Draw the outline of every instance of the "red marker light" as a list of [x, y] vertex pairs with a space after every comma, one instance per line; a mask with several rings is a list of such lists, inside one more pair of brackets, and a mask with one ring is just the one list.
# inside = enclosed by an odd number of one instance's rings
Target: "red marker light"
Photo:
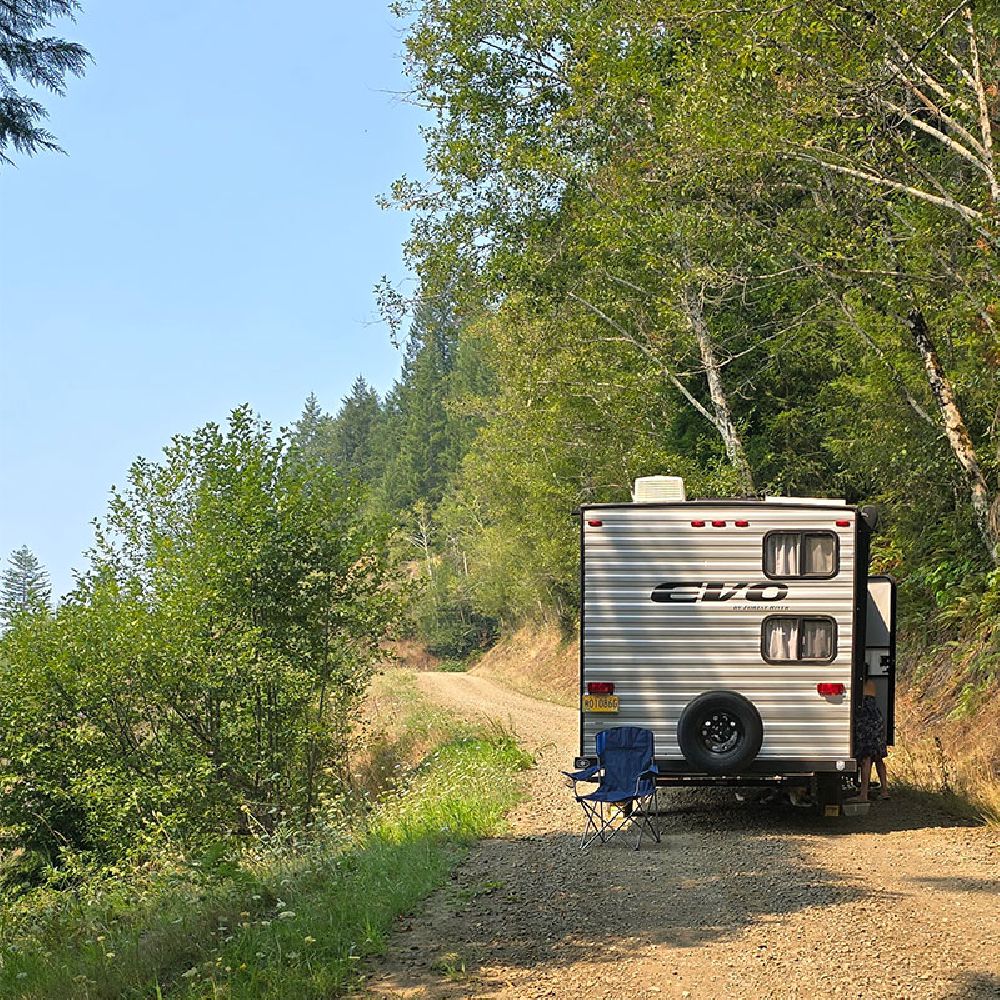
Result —
[[695, 520], [690, 522], [692, 527], [697, 527], [701, 528], [706, 526], [706, 522], [702, 520]]
[[851, 522], [847, 520], [839, 520], [836, 522], [836, 526], [841, 527], [850, 527]]
[[817, 692], [824, 697], [834, 697], [843, 695], [845, 692], [845, 686], [841, 683], [819, 683], [817, 686]]
[[588, 526], [593, 527], [599, 527], [603, 526], [603, 521], [599, 520], [588, 520], [587, 522]]
[[712, 521], [712, 527], [726, 527], [726, 521]]
[[743, 528], [749, 527], [749, 522], [744, 520], [739, 520], [734, 522], [735, 526]]
[[610, 695], [614, 693], [614, 683], [610, 682], [588, 682], [586, 686], [588, 695]]

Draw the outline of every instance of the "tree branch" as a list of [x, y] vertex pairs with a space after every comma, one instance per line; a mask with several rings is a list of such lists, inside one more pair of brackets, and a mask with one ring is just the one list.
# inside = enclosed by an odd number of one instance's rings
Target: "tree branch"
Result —
[[984, 218], [983, 213], [969, 207], [950, 197], [933, 195], [928, 192], [871, 172], [835, 163], [801, 152], [791, 154], [799, 159], [813, 163], [831, 171], [839, 173], [907, 194], [920, 200], [943, 207], [955, 212], [968, 220], [978, 222]]
[[655, 355], [653, 351], [638, 338], [595, 305], [570, 290], [568, 295], [593, 313], [621, 334], [626, 340], [634, 345], [647, 359], [651, 361], [683, 396], [691, 406], [719, 431], [719, 426], [715, 417], [683, 384], [672, 371], [663, 364], [663, 360]]
[[[900, 106], [883, 99], [882, 103], [884, 107], [898, 115], [916, 128], [933, 137], [948, 148], [970, 162], [990, 179], [992, 185], [995, 181], [991, 167], [960, 143], [950, 137], [943, 132], [907, 111]], [[990, 155], [984, 150], [986, 157]]]
[[979, 111], [979, 121], [984, 151], [985, 164], [989, 169], [991, 201], [995, 205], [1000, 199], [1000, 186], [993, 170], [992, 130], [988, 104], [982, 78], [977, 39], [972, 10], [970, 3], [963, 11], [969, 38], [972, 72]]

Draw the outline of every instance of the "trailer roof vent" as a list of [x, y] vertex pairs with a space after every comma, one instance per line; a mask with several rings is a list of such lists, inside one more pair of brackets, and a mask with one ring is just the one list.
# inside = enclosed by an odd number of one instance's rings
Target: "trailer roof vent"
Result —
[[686, 502], [686, 495], [683, 478], [671, 476], [651, 476], [637, 478], [634, 485], [633, 496], [633, 501], [637, 503], [662, 501], [673, 502]]

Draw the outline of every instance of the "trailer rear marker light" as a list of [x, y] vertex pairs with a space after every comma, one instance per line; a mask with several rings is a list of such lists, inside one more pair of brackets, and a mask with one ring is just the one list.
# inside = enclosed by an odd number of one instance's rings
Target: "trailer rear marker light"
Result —
[[692, 527], [706, 527], [706, 522], [702, 520], [694, 520], [690, 522]]
[[590, 695], [610, 695], [614, 693], [614, 682], [587, 682], [587, 693]]
[[603, 526], [603, 521], [599, 520], [588, 520], [587, 522], [588, 526], [593, 527], [599, 527]]
[[845, 692], [845, 685], [841, 683], [819, 683], [817, 686], [817, 692], [824, 697], [834, 697], [843, 695]]
[[734, 522], [736, 527], [744, 528], [749, 527], [749, 521], [742, 520], [738, 520]]
[[726, 527], [726, 521], [712, 521], [712, 527]]
[[849, 527], [851, 522], [847, 520], [839, 520], [836, 522], [836, 526], [841, 527]]

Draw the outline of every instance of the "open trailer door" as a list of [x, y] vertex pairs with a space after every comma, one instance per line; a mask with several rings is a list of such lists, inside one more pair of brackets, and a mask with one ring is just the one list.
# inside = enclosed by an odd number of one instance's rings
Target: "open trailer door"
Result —
[[867, 620], [865, 646], [866, 674], [868, 679], [875, 682], [878, 703], [886, 722], [886, 736], [888, 746], [894, 744], [894, 718], [896, 671], [896, 584], [890, 577], [868, 577]]

